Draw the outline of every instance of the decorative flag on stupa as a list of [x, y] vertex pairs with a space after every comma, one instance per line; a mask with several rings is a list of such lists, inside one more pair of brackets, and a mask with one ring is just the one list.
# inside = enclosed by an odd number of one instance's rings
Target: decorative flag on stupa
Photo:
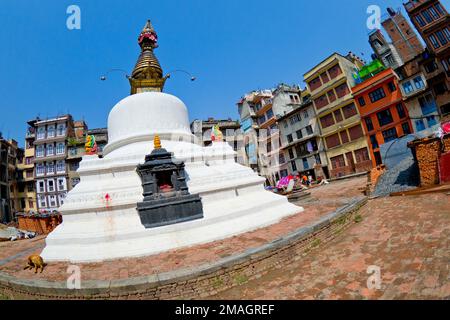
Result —
[[220, 130], [219, 125], [214, 125], [212, 129], [211, 138], [212, 141], [215, 142], [219, 141], [223, 141], [223, 135], [221, 131]]
[[95, 137], [94, 135], [88, 135], [86, 136], [85, 151], [87, 155], [93, 155], [97, 153], [97, 146], [96, 142]]

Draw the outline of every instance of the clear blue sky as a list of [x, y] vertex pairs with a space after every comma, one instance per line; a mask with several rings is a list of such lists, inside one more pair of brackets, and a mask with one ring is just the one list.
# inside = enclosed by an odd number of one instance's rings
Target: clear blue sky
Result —
[[[108, 81], [100, 82], [99, 77], [109, 68], [120, 68], [131, 71], [139, 54], [137, 38], [147, 18], [151, 19], [158, 34], [160, 47], [155, 51], [164, 70], [185, 69], [196, 75], [199, 80], [192, 82], [182, 73], [175, 74], [166, 84], [165, 91], [181, 98], [189, 107], [190, 119], [211, 117], [238, 118], [235, 102], [245, 93], [254, 89], [273, 87], [280, 82], [302, 84], [302, 74], [335, 51], [342, 53], [350, 51], [365, 54], [364, 58], [369, 61], [371, 52], [367, 41], [366, 12], [368, 5], [379, 4], [384, 12], [387, 6], [402, 7], [402, 0], [343, 0], [339, 1], [321, 0], [216, 0], [167, 0], [163, 1], [149, 0], [0, 0], [0, 45], [0, 130], [6, 138], [15, 138], [23, 146], [27, 120], [39, 115], [45, 117], [70, 112], [77, 119], [85, 118], [90, 128], [106, 126], [109, 110], [121, 99], [129, 94], [129, 84], [121, 73], [110, 74]], [[81, 8], [81, 30], [67, 30], [66, 25], [66, 8], [74, 3]], [[444, 4], [448, 9], [450, 0], [444, 0]]]

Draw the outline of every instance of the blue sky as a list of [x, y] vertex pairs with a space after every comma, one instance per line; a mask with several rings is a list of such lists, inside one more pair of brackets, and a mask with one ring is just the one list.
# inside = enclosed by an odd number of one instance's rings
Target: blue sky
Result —
[[[185, 69], [199, 79], [192, 83], [184, 73], [175, 74], [166, 84], [165, 92], [178, 96], [187, 104], [191, 119], [213, 117], [238, 119], [236, 102], [244, 93], [254, 89], [271, 88], [280, 82], [302, 84], [302, 74], [335, 51], [342, 53], [352, 51], [359, 54], [364, 53], [364, 58], [369, 61], [371, 52], [367, 41], [366, 10], [370, 4], [379, 4], [384, 13], [387, 6], [402, 8], [402, 0], [343, 0], [339, 1], [321, 0], [226, 0], [178, 0], [155, 1], [151, 0], [0, 0], [0, 44], [0, 95], [1, 99], [0, 130], [5, 138], [14, 138], [23, 146], [26, 121], [37, 116], [46, 117], [69, 112], [77, 119], [85, 118], [90, 128], [106, 126], [109, 110], [120, 100], [129, 94], [129, 84], [121, 73], [112, 73], [106, 82], [98, 79], [108, 69], [119, 68], [131, 71], [140, 53], [136, 38], [149, 17], [158, 33], [160, 47], [155, 51], [165, 72], [175, 69]], [[67, 7], [74, 4], [81, 8], [81, 30], [66, 29]], [[443, 4], [448, 8], [450, 0], [444, 0]]]

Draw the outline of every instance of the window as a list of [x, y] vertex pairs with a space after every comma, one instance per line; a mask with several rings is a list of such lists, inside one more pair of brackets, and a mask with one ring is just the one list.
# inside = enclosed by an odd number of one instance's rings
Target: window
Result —
[[44, 146], [42, 145], [38, 145], [36, 148], [36, 157], [43, 157], [44, 155]]
[[391, 113], [389, 109], [387, 109], [378, 113], [377, 112], [377, 116], [380, 127], [384, 126], [393, 122], [393, 119]]
[[46, 197], [44, 195], [40, 195], [39, 198], [39, 207], [41, 208], [45, 208], [47, 206], [46, 203]]
[[364, 134], [362, 128], [360, 124], [359, 124], [355, 126], [349, 129], [348, 129], [351, 141], [353, 141], [362, 137], [363, 137]]
[[37, 189], [39, 193], [44, 193], [45, 191], [45, 185], [44, 181], [38, 181], [37, 185]]
[[410, 81], [409, 81], [402, 83], [402, 86], [404, 90], [405, 94], [408, 94], [414, 91], [414, 89]]
[[370, 139], [372, 146], [373, 149], [377, 149], [379, 146], [376, 136], [377, 135], [372, 135], [371, 134]]
[[327, 147], [328, 148], [332, 148], [337, 146], [340, 145], [339, 135], [337, 133], [335, 134], [325, 138], [326, 143]]
[[365, 118], [366, 127], [368, 131], [373, 131], [374, 129], [374, 128], [371, 118]]
[[272, 109], [269, 109], [266, 114], [266, 118], [269, 119], [270, 119], [274, 116], [273, 111]]
[[388, 87], [390, 92], [395, 92], [397, 90], [396, 86], [393, 81], [392, 81], [388, 83]]
[[70, 169], [71, 171], [75, 171], [79, 169], [79, 162], [74, 162], [76, 163], [71, 163], [70, 165]]
[[57, 207], [57, 203], [56, 196], [54, 195], [50, 195], [49, 198], [49, 207], [53, 208]]
[[284, 128], [288, 128], [288, 124], [289, 126], [288, 121], [283, 121], [283, 126]]
[[43, 139], [45, 139], [45, 127], [38, 127], [37, 134], [37, 138], [38, 140]]
[[357, 113], [356, 107], [355, 107], [354, 103], [352, 103], [342, 108], [342, 109], [345, 119], [348, 119], [356, 115]]
[[[62, 191], [66, 190], [66, 178], [62, 177], [61, 177], [57, 179], [58, 189], [58, 191]], [[80, 179], [79, 178], [75, 178], [73, 179], [78, 179], [78, 183]]]
[[449, 42], [450, 40], [450, 29], [447, 27], [443, 29], [443, 32]]
[[321, 74], [320, 77], [323, 83], [324, 84], [330, 81], [328, 74], [325, 72]]
[[299, 130], [297, 132], [296, 130], [297, 139], [302, 139], [303, 137], [302, 132], [303, 131]]
[[338, 123], [342, 121], [343, 121], [342, 113], [341, 112], [339, 108], [337, 111], [336, 109], [333, 113], [336, 120], [336, 123]]
[[387, 54], [385, 58], [388, 66], [392, 66], [395, 65], [395, 61], [393, 55], [391, 54]]
[[406, 122], [402, 124], [402, 129], [404, 134], [406, 135], [411, 134], [411, 130], [409, 125], [410, 124]]
[[336, 92], [336, 93], [339, 99], [350, 93], [347, 83], [345, 83], [335, 88]]
[[66, 171], [65, 164], [64, 160], [59, 160], [61, 161], [58, 161], [56, 165], [56, 169], [58, 173], [64, 173]]
[[292, 134], [288, 134], [290, 135], [287, 135], [287, 139], [288, 143], [292, 143], [293, 142], [293, 138]]
[[440, 42], [442, 46], [445, 46], [448, 42], [447, 38], [446, 37], [443, 33], [442, 31], [438, 31], [437, 30], [436, 35]]
[[385, 143], [396, 139], [398, 138], [397, 132], [395, 127], [394, 127], [392, 128], [391, 128], [382, 132], [383, 138], [384, 136], [384, 141]]
[[293, 172], [297, 171], [297, 167], [295, 161], [291, 161], [291, 165]]
[[319, 154], [316, 154], [314, 155], [316, 164], [322, 164], [322, 162]]
[[338, 75], [342, 73], [342, 71], [339, 65], [337, 65], [333, 67], [328, 70], [328, 72], [330, 76], [331, 79], [333, 79], [337, 77]]
[[425, 125], [424, 124], [423, 119], [419, 119], [415, 121], [416, 129], [417, 131], [421, 131], [425, 129]]
[[309, 168], [309, 166], [307, 158], [303, 158], [302, 161], [304, 170], [308, 170]]
[[329, 103], [327, 98], [326, 95], [323, 95], [318, 98], [314, 100], [314, 103], [317, 109], [320, 109], [324, 107]]
[[364, 97], [359, 97], [358, 100], [360, 106], [365, 106], [366, 104]]
[[361, 163], [366, 161], [370, 161], [370, 159], [369, 154], [367, 148], [363, 148], [354, 151], [356, 160], [356, 163]]
[[310, 125], [306, 127], [307, 136], [308, 135], [312, 135], [313, 133], [312, 127]]
[[446, 13], [440, 4], [441, 3], [436, 3], [435, 6], [436, 10], [440, 13], [438, 14], [445, 15], [446, 15]]
[[327, 92], [327, 95], [330, 102], [332, 102], [336, 100], [337, 99], [334, 90], [331, 90]]
[[304, 110], [303, 112], [303, 116], [305, 119], [309, 118], [309, 114], [307, 110]]
[[55, 190], [54, 180], [52, 179], [51, 179], [47, 180], [48, 193], [49, 192], [54, 192]]
[[422, 27], [426, 25], [426, 23], [423, 18], [419, 13], [418, 15], [416, 15], [415, 19], [418, 24], [418, 25]]
[[431, 43], [435, 49], [438, 49], [440, 46], [439, 42], [437, 40], [436, 36], [433, 34], [429, 36], [429, 41], [430, 39]]
[[56, 147], [56, 154], [61, 155], [59, 154], [64, 154], [65, 152], [65, 144], [63, 143], [58, 143]]
[[435, 20], [439, 19], [440, 16], [439, 15], [435, 8], [431, 6], [432, 7], [428, 7], [430, 8], [428, 9], [433, 19]]
[[65, 124], [58, 124], [57, 129], [57, 135], [60, 136], [64, 136], [66, 133], [66, 128]]
[[427, 73], [431, 73], [438, 69], [438, 66], [437, 65], [434, 61], [426, 64], [425, 65], [425, 69]]
[[419, 77], [414, 78], [414, 84], [417, 89], [421, 89], [425, 87], [425, 85], [421, 76], [417, 76]]
[[47, 136], [50, 138], [55, 136], [55, 126], [53, 125], [49, 126], [48, 125], [48, 129]]
[[70, 149], [69, 147], [69, 151], [68, 149], [70, 155], [72, 156], [76, 156], [78, 152], [77, 153], [78, 149], [75, 147], [71, 147]]
[[424, 10], [422, 13], [422, 14], [425, 19], [427, 23], [431, 23], [433, 20], [430, 14], [427, 10]]
[[332, 165], [333, 169], [337, 169], [340, 168], [345, 167], [345, 163], [344, 156], [342, 155], [338, 155], [340, 156], [335, 156], [337, 157], [330, 158]]
[[403, 105], [400, 103], [396, 105], [397, 112], [399, 116], [400, 120], [401, 119], [406, 117], [406, 115]]
[[435, 116], [427, 116], [426, 118], [428, 125], [428, 127], [431, 127], [437, 124], [437, 122]]
[[319, 77], [316, 77], [316, 78], [312, 80], [308, 83], [310, 88], [310, 91], [313, 91], [318, 88], [322, 85], [321, 81]]
[[294, 153], [292, 148], [288, 150], [289, 156], [290, 159], [294, 159], [295, 157]]
[[36, 174], [37, 176], [41, 176], [45, 174], [45, 167], [43, 163], [40, 163], [36, 165]]
[[62, 193], [58, 195], [60, 205], [63, 205], [65, 200], [66, 194], [64, 193]]
[[331, 126], [335, 124], [334, 119], [332, 114], [329, 114], [325, 116], [321, 118], [320, 119], [320, 123], [321, 121], [322, 128], [326, 128]]
[[429, 94], [425, 96], [419, 98], [419, 102], [421, 109], [423, 115], [427, 115], [431, 113], [433, 113], [437, 111], [437, 107], [435, 102], [434, 99], [431, 94]]
[[54, 174], [55, 172], [55, 167], [53, 162], [49, 162], [48, 164], [47, 162], [47, 174]]
[[51, 156], [54, 155], [54, 145], [52, 144], [48, 144], [47, 147], [47, 156]]
[[386, 96], [384, 91], [383, 88], [379, 88], [369, 93], [369, 97], [370, 97], [372, 103], [376, 102], [376, 101], [380, 100]]
[[341, 140], [343, 145], [344, 144], [349, 142], [349, 139], [348, 134], [346, 130], [342, 131], [340, 133]]

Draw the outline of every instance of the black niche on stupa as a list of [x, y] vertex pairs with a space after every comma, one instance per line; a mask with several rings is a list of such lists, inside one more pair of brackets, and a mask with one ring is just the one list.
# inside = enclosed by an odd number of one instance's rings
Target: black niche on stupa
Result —
[[203, 209], [200, 196], [190, 194], [187, 186], [184, 167], [184, 162], [173, 162], [173, 154], [164, 149], [160, 145], [159, 137], [155, 137], [155, 148], [150, 155], [145, 156], [145, 163], [137, 165], [137, 171], [142, 181], [144, 201], [137, 204], [137, 208], [142, 224], [147, 228], [151, 228], [194, 220], [203, 218]]

